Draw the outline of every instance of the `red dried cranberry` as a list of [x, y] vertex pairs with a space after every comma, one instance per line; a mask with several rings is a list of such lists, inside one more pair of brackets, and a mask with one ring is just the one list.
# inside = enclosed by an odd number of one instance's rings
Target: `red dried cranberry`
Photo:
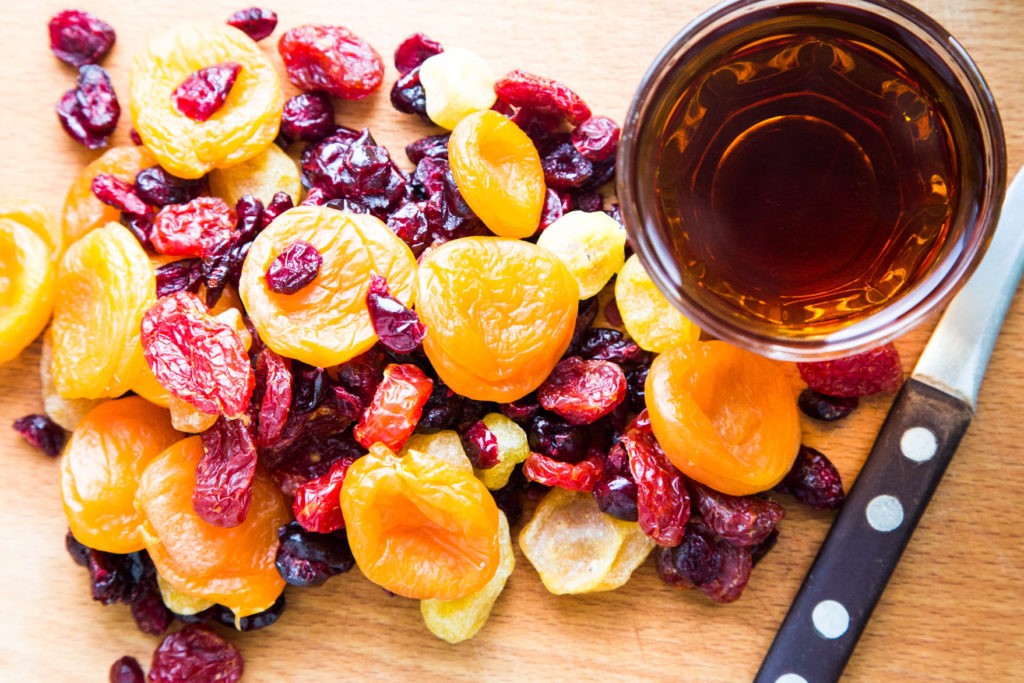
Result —
[[262, 214], [261, 223], [261, 229], [264, 228], [280, 215], [286, 211], [294, 207], [294, 200], [287, 192], [276, 192], [271, 199]]
[[574, 196], [572, 200], [574, 209], [586, 212], [594, 212], [601, 211], [603, 207], [603, 197], [599, 192], [583, 192]]
[[347, 29], [341, 26], [303, 25], [291, 29], [282, 35], [278, 43], [278, 50], [283, 60], [289, 80], [301, 90], [325, 90], [332, 95], [344, 99], [362, 99], [378, 89], [383, 80], [384, 66], [382, 58], [370, 45]]
[[172, 175], [160, 166], [153, 166], [141, 170], [136, 176], [134, 183], [134, 189], [139, 198], [146, 203], [154, 206], [161, 207], [171, 204], [183, 204], [198, 196], [201, 184], [199, 181], [182, 179]]
[[776, 486], [775, 490], [793, 495], [797, 500], [813, 509], [836, 509], [840, 507], [845, 497], [839, 472], [832, 462], [821, 452], [802, 444], [793, 466], [782, 482]]
[[259, 41], [271, 35], [275, 29], [278, 22], [278, 18], [275, 12], [259, 7], [251, 7], [234, 12], [228, 19], [226, 23], [244, 32], [254, 41]]
[[561, 217], [566, 213], [572, 210], [571, 199], [567, 194], [561, 194], [557, 191], [547, 187], [544, 206], [541, 217], [539, 229], [542, 230]]
[[609, 361], [619, 364], [649, 363], [651, 359], [650, 354], [642, 349], [634, 341], [618, 330], [607, 328], [590, 328], [581, 342], [577, 350], [578, 354], [586, 359]]
[[425, 202], [406, 202], [388, 216], [386, 222], [389, 228], [404, 242], [409, 246], [415, 256], [419, 256], [433, 242], [433, 236], [430, 231], [425, 209]]
[[290, 140], [301, 140], [309, 142], [316, 142], [330, 135], [335, 129], [333, 102], [327, 92], [321, 91], [314, 91], [300, 93], [288, 99], [285, 103], [282, 114], [280, 133]]
[[120, 107], [109, 76], [105, 70], [99, 66], [87, 64], [80, 67], [75, 89], [66, 92], [56, 106], [57, 115], [63, 128], [72, 139], [90, 149], [96, 149], [106, 146], [109, 136], [113, 133], [120, 116]]
[[210, 617], [215, 622], [242, 632], [246, 632], [261, 629], [276, 623], [285, 609], [286, 605], [285, 595], [282, 593], [269, 608], [257, 613], [236, 619], [234, 612], [223, 605], [215, 605], [210, 611]]
[[571, 190], [585, 187], [591, 179], [595, 172], [595, 168], [592, 162], [583, 156], [572, 143], [569, 134], [561, 134], [554, 137], [552, 144], [545, 149], [541, 156], [541, 163], [546, 185], [559, 190]]
[[133, 618], [137, 627], [141, 632], [153, 635], [162, 635], [169, 627], [174, 619], [173, 615], [164, 603], [157, 587], [153, 587], [131, 603], [130, 607]]
[[298, 487], [293, 504], [293, 511], [297, 522], [308, 531], [326, 534], [343, 528], [345, 524], [340, 505], [340, 496], [345, 476], [354, 459], [350, 458], [343, 458], [332, 465], [328, 473], [304, 483]]
[[483, 470], [492, 468], [499, 463], [499, 446], [497, 438], [481, 419], [471, 425], [461, 435], [462, 443], [467, 456], [475, 469]]
[[[527, 107], [520, 107], [508, 114], [511, 121], [524, 131], [538, 149], [546, 149], [562, 128], [562, 120], [559, 115], [541, 112]], [[500, 99], [495, 108], [497, 109], [501, 103]]]
[[610, 516], [627, 521], [638, 521], [637, 487], [629, 467], [628, 454], [621, 443], [616, 443], [609, 451], [605, 458], [603, 475], [595, 485], [593, 493], [600, 509]]
[[804, 388], [798, 398], [798, 406], [803, 413], [814, 419], [825, 421], [835, 421], [848, 416], [859, 406], [859, 398], [855, 396], [851, 397], [835, 397], [826, 395], [809, 388]]
[[143, 146], [144, 142], [136, 129], [133, 127], [129, 129], [129, 137], [132, 143], [136, 146]]
[[206, 121], [223, 106], [237, 78], [241, 65], [234, 62], [226, 62], [199, 69], [188, 76], [172, 93], [174, 103], [179, 112], [196, 121]]
[[276, 568], [286, 583], [296, 586], [319, 586], [332, 576], [350, 571], [355, 564], [344, 532], [337, 532], [330, 534], [320, 534], [305, 530], [295, 521], [279, 528], [278, 536], [280, 543], [276, 558]]
[[751, 546], [762, 542], [770, 535], [784, 515], [784, 508], [773, 501], [753, 496], [733, 496], [722, 493], [691, 480], [688, 487], [692, 494], [701, 517], [716, 536], [739, 546]]
[[28, 444], [40, 450], [47, 455], [53, 457], [60, 455], [67, 439], [67, 432], [46, 415], [40, 414], [31, 414], [15, 419], [12, 425], [13, 429], [19, 433]]
[[585, 427], [573, 425], [559, 418], [546, 413], [540, 413], [532, 419], [527, 430], [528, 440], [531, 450], [547, 455], [555, 459], [570, 462], [577, 462], [585, 457], [590, 444], [590, 433]]
[[109, 678], [110, 683], [145, 683], [145, 675], [139, 663], [136, 658], [129, 656], [124, 656], [119, 659], [110, 667]]
[[408, 353], [419, 347], [426, 334], [426, 327], [419, 319], [417, 313], [403, 304], [396, 298], [390, 295], [386, 280], [377, 274], [372, 274], [368, 293], [366, 299], [367, 307], [373, 328], [381, 342], [386, 348], [399, 353]]
[[257, 460], [257, 451], [251, 427], [240, 420], [229, 420], [221, 416], [213, 426], [202, 433], [203, 455], [196, 469], [196, 480], [192, 499], [195, 512], [207, 523], [222, 527], [234, 527], [245, 521], [251, 503]]
[[399, 73], [404, 75], [419, 67], [427, 58], [443, 52], [443, 48], [441, 44], [421, 33], [415, 33], [402, 41], [396, 49], [394, 55], [394, 64]]
[[220, 245], [203, 259], [203, 279], [207, 290], [206, 303], [211, 307], [215, 305], [226, 285], [237, 286], [244, 260], [255, 237], [263, 229], [264, 208], [260, 200], [248, 194], [242, 196], [236, 203], [234, 211], [236, 215], [235, 229], [226, 242]]
[[94, 176], [91, 182], [91, 191], [100, 201], [120, 211], [141, 216], [149, 213], [150, 209], [134, 190], [133, 185], [111, 174], [101, 173]]
[[598, 360], [585, 360], [572, 356], [559, 362], [537, 391], [538, 400], [542, 407], [559, 415], [572, 424], [590, 424], [609, 413], [625, 399], [627, 387], [625, 377], [621, 368], [613, 362]]
[[153, 655], [149, 675], [150, 683], [179, 683], [183, 681], [193, 681], [197, 683], [234, 683], [242, 678], [243, 662], [241, 655], [234, 646], [211, 631], [196, 624], [188, 624], [181, 630], [166, 636]]
[[48, 25], [51, 51], [60, 60], [75, 67], [97, 63], [114, 45], [116, 37], [113, 27], [89, 12], [70, 9], [59, 12], [51, 19]]
[[359, 201], [373, 213], [383, 218], [406, 197], [407, 176], [393, 161], [385, 148], [377, 145], [367, 129], [357, 133], [348, 129], [341, 128], [329, 137], [306, 148], [302, 155], [302, 174], [307, 187], [323, 189], [327, 199], [342, 198]]
[[83, 567], [89, 567], [90, 549], [78, 541], [69, 530], [66, 534], [65, 539], [65, 548], [69, 555], [75, 563]]
[[527, 424], [538, 414], [541, 409], [534, 393], [527, 396], [511, 402], [498, 405], [500, 413], [516, 422], [520, 424]]
[[236, 213], [222, 200], [216, 197], [198, 197], [185, 204], [173, 204], [163, 207], [154, 218], [150, 239], [154, 247], [159, 253], [167, 255], [190, 256], [204, 258], [221, 251], [231, 241], [237, 218]]
[[323, 263], [322, 254], [312, 245], [305, 241], [297, 240], [290, 245], [274, 259], [268, 268], [265, 277], [269, 288], [276, 293], [285, 294], [294, 294], [313, 281], [318, 275]]
[[592, 491], [596, 482], [600, 480], [603, 474], [604, 462], [600, 455], [591, 455], [576, 463], [563, 462], [538, 453], [530, 453], [523, 465], [523, 474], [529, 480], [551, 487], [557, 486], [566, 490], [588, 492]]
[[571, 140], [573, 145], [582, 156], [593, 162], [600, 162], [610, 158], [615, 154], [620, 134], [620, 128], [612, 119], [601, 116], [595, 116], [588, 119], [575, 128], [571, 134]]
[[382, 378], [384, 368], [387, 360], [383, 351], [380, 347], [374, 346], [369, 350], [342, 364], [336, 368], [336, 375], [339, 383], [358, 397], [363, 405], [367, 405], [371, 402], [377, 387]]
[[621, 441], [629, 456], [629, 466], [638, 490], [638, 521], [644, 532], [660, 545], [671, 546], [679, 544], [690, 515], [690, 499], [681, 474], [668, 459], [652, 433], [647, 412], [643, 410], [621, 436]]
[[566, 86], [556, 81], [517, 70], [510, 72], [496, 82], [494, 89], [499, 100], [510, 105], [532, 109], [547, 114], [556, 114], [564, 118], [572, 125], [576, 125], [592, 117], [590, 109], [578, 95]]
[[269, 348], [264, 348], [257, 354], [255, 363], [256, 389], [253, 396], [258, 392], [260, 402], [257, 427], [257, 445], [261, 447], [269, 446], [278, 439], [287, 421], [292, 399], [292, 383], [291, 360], [281, 356]]
[[897, 349], [890, 343], [852, 356], [828, 361], [797, 363], [801, 377], [812, 389], [828, 396], [841, 397], [851, 397], [871, 395], [876, 393], [897, 391], [903, 383], [903, 374], [900, 356]]
[[750, 553], [752, 567], [754, 567], [773, 549], [777, 542], [779, 535], [779, 531], [776, 527], [766, 538], [759, 543], [749, 547], [748, 549]]
[[392, 105], [397, 111], [407, 114], [415, 114], [426, 117], [426, 99], [425, 90], [420, 80], [419, 69], [415, 69], [403, 75], [394, 83], [390, 92], [390, 100]]
[[418, 164], [424, 158], [428, 157], [447, 160], [448, 156], [448, 151], [447, 146], [450, 135], [449, 133], [441, 134], [423, 137], [407, 145], [405, 149], [407, 156], [413, 164]]
[[740, 597], [749, 580], [752, 566], [751, 554], [748, 548], [722, 541], [718, 543], [721, 558], [721, 562], [718, 574], [712, 581], [700, 586], [700, 590], [708, 597], [717, 603], [732, 603]]
[[127, 554], [116, 554], [90, 549], [87, 566], [89, 573], [92, 598], [104, 604], [123, 603], [132, 603], [145, 593], [153, 588], [155, 573], [152, 563], [145, 551], [141, 551]]
[[695, 523], [686, 524], [685, 532], [679, 544], [671, 548], [659, 547], [657, 557], [657, 569], [660, 578], [668, 584], [677, 587], [698, 587], [711, 583], [719, 574], [722, 564], [722, 556], [719, 544], [708, 529], [703, 525]]

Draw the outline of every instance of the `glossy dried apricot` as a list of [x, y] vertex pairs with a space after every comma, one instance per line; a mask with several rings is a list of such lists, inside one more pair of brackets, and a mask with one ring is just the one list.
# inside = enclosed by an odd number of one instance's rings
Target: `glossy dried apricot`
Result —
[[482, 588], [494, 575], [500, 562], [498, 510], [488, 490], [466, 469], [452, 466], [444, 460], [412, 449], [401, 459], [381, 444], [376, 444], [367, 455], [355, 461], [347, 472], [341, 495], [341, 507], [347, 526], [349, 543], [357, 564], [368, 579], [394, 593], [409, 598], [451, 600], [468, 595]]
[[86, 166], [73, 182], [66, 196], [62, 213], [63, 242], [66, 248], [86, 233], [94, 229], [119, 220], [120, 212], [115, 208], [100, 201], [92, 191], [92, 183], [95, 177], [102, 174], [108, 174], [128, 183], [132, 183], [140, 171], [156, 164], [156, 160], [145, 147], [138, 146], [112, 147]]
[[63, 232], [59, 222], [43, 207], [34, 203], [11, 199], [0, 200], [0, 220], [9, 219], [27, 227], [37, 234], [46, 243], [52, 261], [57, 265], [63, 252]]
[[266, 207], [277, 192], [284, 192], [291, 196], [294, 202], [298, 203], [302, 195], [302, 186], [298, 167], [294, 159], [275, 144], [271, 144], [264, 150], [251, 158], [227, 168], [210, 171], [208, 179], [211, 192], [233, 206], [246, 194], [257, 197]]
[[102, 399], [65, 398], [58, 394], [54, 385], [52, 371], [52, 338], [51, 329], [47, 329], [43, 334], [40, 358], [40, 370], [41, 392], [45, 413], [56, 423], [68, 431], [73, 430], [81, 419], [90, 411], [101, 403]]
[[422, 346], [442, 381], [459, 394], [477, 400], [504, 402], [517, 400], [539, 386], [555, 366], [571, 340], [578, 307], [578, 285], [559, 258], [530, 242], [498, 237], [469, 237], [452, 240], [424, 253], [419, 266], [416, 308], [428, 331]]
[[62, 457], [61, 476], [61, 498], [70, 530], [76, 539], [91, 548], [114, 553], [128, 553], [141, 550], [144, 546], [139, 529], [142, 519], [134, 505], [139, 476], [151, 460], [182, 437], [171, 426], [168, 412], [138, 397], [128, 397], [102, 403], [83, 417], [72, 434]]
[[[277, 135], [284, 101], [281, 85], [272, 63], [254, 42], [240, 30], [225, 24], [197, 24], [180, 26], [155, 38], [133, 60], [130, 77], [130, 109], [133, 126], [147, 147], [166, 170], [179, 177], [189, 179], [198, 178], [214, 168], [225, 168], [254, 157], [269, 146]], [[238, 63], [241, 68], [224, 104], [205, 121], [195, 121], [177, 109], [172, 93], [190, 75], [203, 68], [227, 62]]]
[[[460, 192], [468, 205], [492, 232], [503, 237], [526, 238], [538, 229], [546, 195], [546, 189], [539, 154], [531, 139], [515, 123], [491, 109], [466, 115], [454, 128], [448, 142], [450, 168]], [[432, 59], [442, 58], [447, 53], [443, 53]]]
[[202, 520], [194, 511], [192, 497], [196, 481], [196, 469], [204, 452], [200, 437], [191, 437], [175, 443], [151, 461], [142, 473], [136, 497], [136, 505], [144, 518], [141, 531], [145, 546], [159, 573], [174, 589], [193, 597], [221, 604], [233, 610], [238, 618], [270, 608], [286, 585], [274, 565], [278, 546], [278, 528], [290, 520], [290, 511], [281, 493], [269, 479], [258, 472], [253, 484], [252, 500], [246, 518], [240, 525], [230, 528], [214, 526]]
[[700, 330], [665, 298], [647, 273], [636, 254], [625, 261], [616, 279], [614, 291], [619, 313], [627, 333], [645, 350], [660, 353], [680, 344], [695, 341], [699, 338]]
[[587, 212], [577, 210], [565, 214], [546, 227], [537, 240], [538, 245], [550, 250], [562, 259], [579, 284], [581, 299], [588, 299], [598, 294], [602, 289], [623, 266], [625, 258], [626, 233], [620, 224], [603, 211]]
[[443, 430], [433, 433], [413, 433], [405, 442], [398, 454], [401, 458], [414, 449], [433, 458], [441, 460], [454, 467], [468, 471], [472, 471], [472, 466], [463, 447], [459, 434], [453, 430]]
[[792, 387], [781, 367], [775, 362], [720, 341], [686, 344], [656, 356], [644, 385], [651, 429], [671, 462], [687, 476], [723, 493], [740, 496], [767, 490], [779, 483], [791, 468], [800, 446], [801, 435], [798, 412]]
[[63, 256], [57, 279], [57, 290], [61, 293], [55, 302], [52, 328], [54, 385], [60, 395], [70, 398], [97, 398], [119, 396], [135, 384], [145, 363], [140, 342], [140, 324], [143, 314], [155, 301], [156, 278], [150, 259], [133, 235], [120, 224], [112, 223], [88, 233], [69, 247]]
[[55, 291], [55, 269], [50, 250], [44, 239], [27, 226], [8, 218], [0, 220], [0, 363], [4, 363], [18, 356], [43, 330], [52, 313]]
[[[243, 266], [239, 287], [239, 293], [252, 322], [263, 341], [277, 353], [319, 367], [328, 367], [342, 363], [369, 349], [377, 340], [366, 304], [371, 278], [374, 273], [386, 278], [392, 295], [408, 306], [413, 298], [416, 262], [411, 250], [380, 220], [370, 215], [336, 211], [327, 207], [301, 206], [284, 212], [256, 237]], [[264, 277], [272, 261], [297, 240], [308, 242], [320, 252], [323, 262], [318, 275], [312, 282], [293, 294], [279, 294], [270, 290]]]

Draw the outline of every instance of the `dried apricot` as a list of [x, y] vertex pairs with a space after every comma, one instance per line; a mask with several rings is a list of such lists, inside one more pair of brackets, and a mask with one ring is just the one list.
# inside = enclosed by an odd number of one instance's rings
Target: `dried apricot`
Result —
[[472, 471], [472, 467], [463, 447], [459, 434], [453, 430], [443, 430], [429, 434], [421, 433], [413, 433], [405, 442], [398, 454], [401, 458], [413, 449], [436, 459], [442, 460], [454, 467], [468, 471]]
[[482, 588], [494, 575], [500, 562], [498, 510], [488, 490], [466, 469], [453, 466], [442, 459], [414, 450], [400, 458], [381, 444], [376, 444], [367, 455], [355, 461], [347, 472], [341, 495], [341, 507], [347, 526], [349, 543], [357, 564], [367, 578], [396, 594], [417, 599], [453, 600], [470, 594]]
[[496, 101], [494, 89], [495, 78], [486, 61], [464, 48], [455, 47], [426, 58], [419, 67], [419, 79], [424, 91], [426, 113], [430, 120], [441, 127], [451, 130], [467, 115], [474, 112], [489, 110]]
[[211, 170], [208, 180], [211, 192], [233, 206], [246, 194], [256, 197], [265, 205], [269, 204], [277, 192], [284, 191], [297, 203], [302, 197], [302, 188], [299, 171], [295, 161], [277, 145], [271, 144], [264, 150], [251, 158], [227, 168]]
[[142, 518], [133, 505], [139, 476], [151, 460], [181, 438], [172, 427], [168, 412], [138, 397], [128, 397], [102, 403], [82, 418], [73, 433], [64, 452], [61, 471], [61, 496], [68, 525], [75, 538], [90, 548], [115, 553], [128, 553], [141, 550], [144, 546], [139, 530]]
[[64, 398], [57, 392], [53, 382], [52, 367], [52, 336], [51, 329], [47, 329], [43, 334], [40, 359], [40, 371], [41, 391], [45, 413], [56, 423], [67, 430], [73, 430], [81, 419], [101, 402], [101, 399]]
[[73, 182], [65, 198], [62, 215], [63, 239], [64, 245], [68, 246], [87, 232], [119, 220], [120, 212], [115, 208], [99, 200], [92, 191], [92, 182], [98, 175], [107, 174], [129, 183], [133, 182], [141, 170], [156, 165], [156, 160], [145, 147], [137, 146], [111, 148], [86, 166]]
[[119, 396], [135, 384], [145, 363], [140, 342], [140, 325], [143, 314], [155, 301], [156, 278], [150, 259], [133, 235], [120, 224], [112, 223], [88, 233], [69, 247], [63, 256], [57, 279], [57, 290], [61, 292], [55, 303], [52, 327], [54, 385], [60, 395], [70, 398], [95, 398]]
[[656, 356], [644, 385], [651, 429], [671, 462], [687, 476], [723, 493], [740, 496], [767, 490], [779, 483], [789, 471], [799, 450], [801, 436], [798, 412], [791, 385], [782, 369], [775, 362], [720, 341], [686, 344]]
[[422, 346], [442, 381], [458, 393], [473, 399], [501, 402], [517, 400], [539, 386], [555, 366], [571, 341], [578, 307], [578, 285], [559, 258], [530, 242], [498, 237], [468, 237], [449, 241], [423, 254], [419, 269], [416, 308], [428, 331]]
[[[184, 179], [198, 178], [214, 168], [225, 168], [254, 157], [269, 146], [277, 135], [284, 99], [280, 81], [270, 60], [250, 38], [241, 31], [225, 24], [183, 25], [155, 38], [133, 61], [130, 77], [130, 108], [133, 125], [146, 146], [166, 170]], [[191, 75], [202, 68], [227, 62], [239, 64], [241, 68], [224, 104], [205, 121], [195, 121], [177, 109], [172, 92]]]
[[[466, 115], [454, 128], [448, 142], [450, 168], [460, 192], [468, 205], [492, 232], [503, 237], [526, 238], [537, 230], [545, 201], [546, 189], [539, 154], [531, 139], [516, 124], [497, 112], [488, 110]], [[432, 59], [439, 59], [449, 53], [443, 53]]]
[[44, 329], [52, 313], [55, 291], [55, 269], [50, 250], [44, 239], [30, 228], [7, 217], [0, 220], [0, 363], [4, 363], [18, 356]]
[[[319, 367], [328, 367], [342, 363], [369, 349], [377, 340], [366, 304], [371, 278], [374, 273], [386, 278], [392, 295], [406, 305], [411, 304], [415, 284], [416, 262], [411, 250], [380, 220], [370, 215], [336, 211], [327, 207], [301, 206], [284, 212], [256, 237], [245, 260], [239, 284], [239, 293], [252, 322], [263, 341], [277, 353]], [[272, 261], [298, 239], [312, 245], [322, 254], [323, 262], [316, 279], [294, 294], [281, 294], [271, 291], [264, 277]]]
[[581, 299], [587, 299], [597, 295], [616, 273], [622, 268], [625, 258], [626, 233], [620, 224], [603, 211], [585, 212], [576, 210], [565, 214], [546, 227], [537, 240], [537, 244], [553, 252], [563, 260], [579, 284]]
[[192, 496], [196, 481], [196, 469], [203, 454], [200, 437], [192, 437], [176, 442], [151, 461], [142, 473], [136, 497], [136, 505], [144, 518], [141, 531], [145, 545], [160, 575], [175, 589], [187, 595], [217, 603], [232, 609], [239, 618], [270, 608], [286, 585], [274, 565], [278, 546], [278, 528], [290, 520], [290, 512], [282, 494], [269, 479], [258, 472], [253, 484], [252, 499], [246, 519], [239, 525], [231, 528], [218, 527], [203, 521], [193, 509]]
[[625, 261], [616, 279], [614, 291], [619, 313], [627, 333], [645, 350], [660, 353], [680, 344], [695, 341], [699, 338], [700, 330], [666, 299], [647, 273], [636, 254]]
[[0, 219], [9, 219], [31, 229], [46, 243], [51, 259], [57, 265], [63, 252], [63, 233], [60, 225], [46, 209], [38, 204], [11, 199], [0, 201]]

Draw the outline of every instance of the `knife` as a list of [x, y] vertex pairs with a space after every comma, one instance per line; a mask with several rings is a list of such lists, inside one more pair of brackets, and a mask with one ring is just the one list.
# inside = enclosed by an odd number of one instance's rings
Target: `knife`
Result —
[[897, 396], [868, 457], [837, 516], [756, 675], [755, 683], [821, 683], [838, 679], [921, 516], [950, 461], [973, 416], [981, 381], [1002, 323], [1024, 269], [1024, 169], [1017, 174], [1007, 192], [999, 225], [980, 265], [945, 311], [912, 373]]

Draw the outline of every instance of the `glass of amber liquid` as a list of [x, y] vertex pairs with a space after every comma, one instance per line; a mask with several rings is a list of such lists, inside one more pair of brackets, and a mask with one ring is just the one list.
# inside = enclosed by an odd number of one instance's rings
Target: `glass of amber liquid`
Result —
[[821, 359], [849, 354], [893, 339], [948, 301], [979, 261], [995, 227], [1005, 187], [1005, 143], [995, 103], [980, 73], [961, 46], [931, 18], [905, 3], [887, 0], [739, 0], [715, 6], [680, 32], [656, 59], [643, 80], [626, 119], [618, 162], [619, 196], [631, 243], [664, 295], [709, 334], [772, 357], [793, 360]]

